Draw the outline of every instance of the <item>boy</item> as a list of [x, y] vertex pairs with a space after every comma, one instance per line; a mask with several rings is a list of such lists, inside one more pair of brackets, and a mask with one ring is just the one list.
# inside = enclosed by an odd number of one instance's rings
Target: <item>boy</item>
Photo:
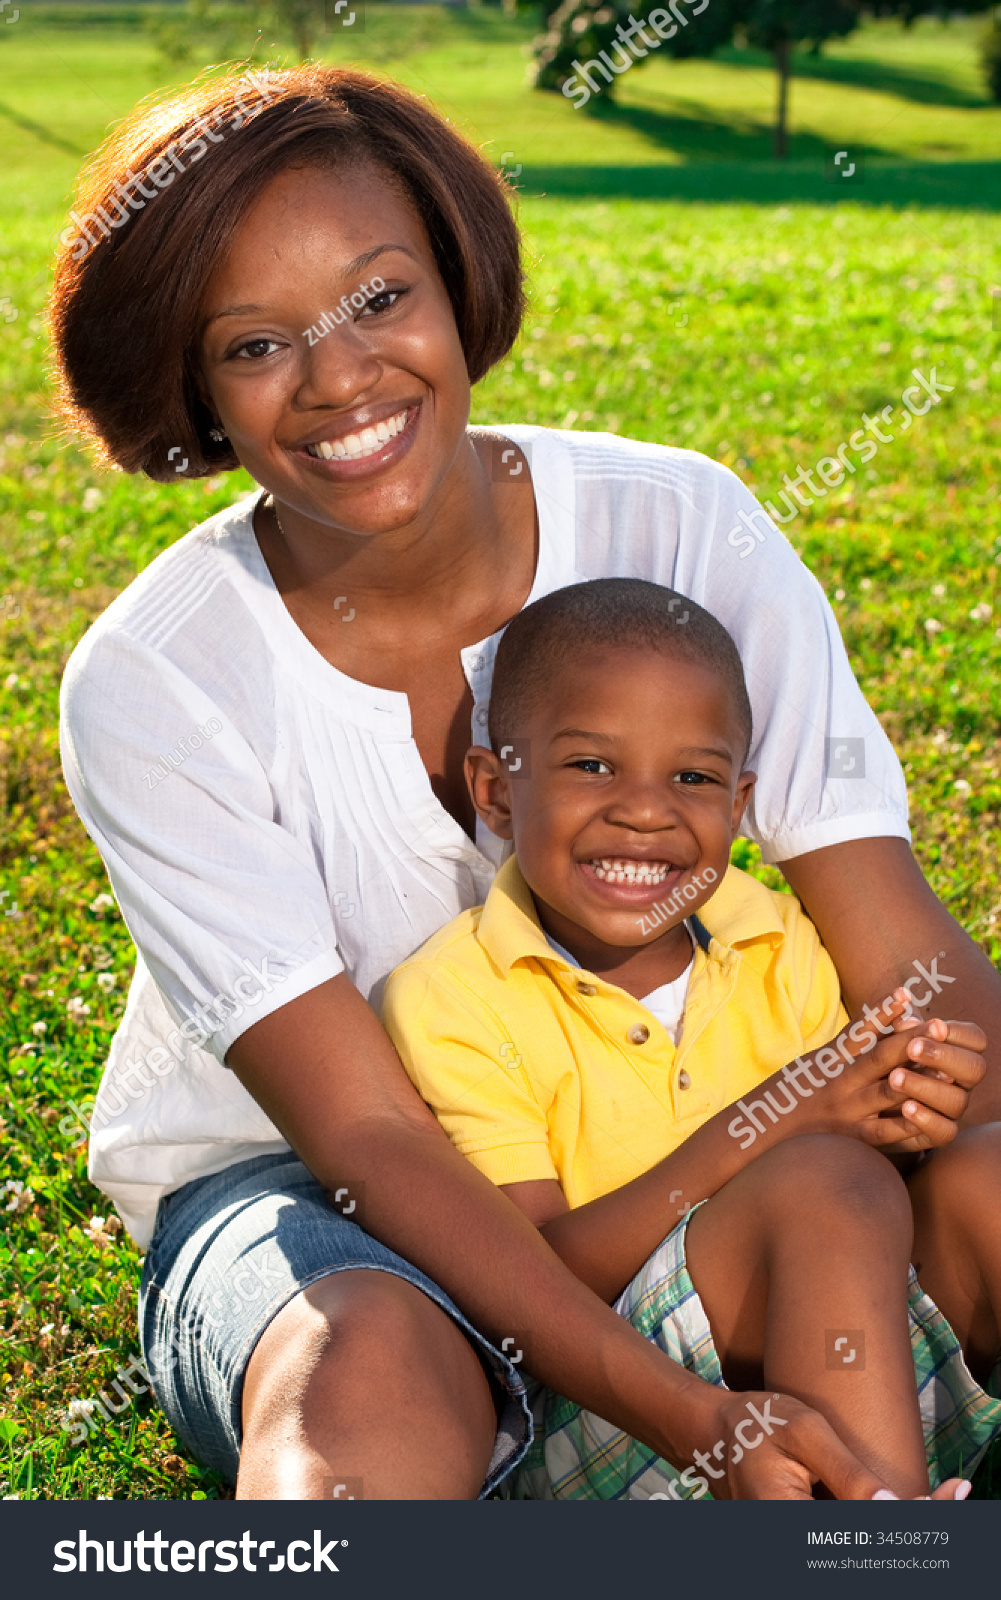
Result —
[[[999, 1258], [999, 1129], [979, 1128], [952, 1138], [987, 1041], [972, 1024], [915, 1021], [903, 989], [845, 1031], [837, 974], [797, 901], [728, 866], [729, 848], [752, 796], [751, 715], [739, 657], [727, 631], [695, 603], [651, 583], [615, 578], [565, 588], [528, 607], [509, 624], [496, 654], [488, 748], [470, 749], [465, 771], [477, 812], [494, 833], [515, 843], [483, 906], [456, 918], [389, 978], [383, 1018], [411, 1077], [457, 1146], [520, 1206], [574, 1271], [675, 1359], [715, 1384], [785, 1391], [821, 1411], [847, 1445], [901, 1496], [915, 1497], [976, 1461], [1001, 1426], [1001, 1404], [983, 1391], [998, 1356]], [[725, 1447], [709, 1439], [681, 1474], [602, 1421], [544, 1390], [536, 1399], [537, 1443], [514, 1488], [534, 1498], [681, 1498], [727, 1491]], [[912, 1177], [910, 1193], [879, 1147], [898, 1152], [944, 1144]], [[749, 1419], [738, 1452], [782, 1426], [780, 1394], [773, 1415]], [[907, 1269], [913, 1245], [923, 1284]]]

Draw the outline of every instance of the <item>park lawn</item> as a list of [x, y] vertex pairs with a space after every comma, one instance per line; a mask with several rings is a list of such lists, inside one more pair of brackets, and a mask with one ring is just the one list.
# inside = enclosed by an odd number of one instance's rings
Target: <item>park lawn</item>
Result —
[[[991, 323], [991, 286], [1001, 282], [993, 218], [957, 205], [874, 206], [871, 188], [807, 203], [521, 196], [533, 307], [514, 352], [474, 394], [474, 417], [618, 432], [709, 452], [774, 500], [785, 473], [813, 466], [887, 405], [893, 439], [867, 464], [788, 525], [787, 533], [834, 603], [857, 675], [906, 763], [918, 853], [934, 887], [995, 962], [1001, 961], [1000, 514], [995, 466], [1001, 348]], [[61, 439], [46, 409], [46, 339], [40, 322], [52, 242], [79, 157], [160, 73], [151, 45], [128, 29], [52, 30], [56, 54], [23, 52], [2, 103], [42, 131], [11, 125], [12, 163], [0, 181], [0, 760], [5, 830], [0, 842], [0, 1160], [10, 1181], [0, 1247], [0, 1494], [83, 1498], [212, 1496], [224, 1491], [218, 1477], [202, 1472], [145, 1397], [74, 1446], [64, 1424], [72, 1400], [88, 1400], [138, 1348], [134, 1306], [140, 1256], [123, 1236], [90, 1220], [108, 1215], [103, 1198], [86, 1181], [79, 1109], [93, 1093], [133, 966], [131, 943], [112, 904], [100, 860], [78, 824], [59, 777], [55, 733], [58, 682], [68, 651], [113, 594], [192, 524], [250, 489], [244, 473], [164, 487], [98, 469], [77, 444]], [[431, 44], [383, 64], [413, 83], [417, 77], [502, 157], [526, 125], [522, 107], [565, 125], [560, 163], [678, 165], [636, 127], [613, 127], [521, 88], [519, 43], [531, 30], [498, 18], [425, 18]], [[849, 134], [861, 96], [884, 95], [897, 107], [910, 140], [918, 123], [946, 113], [963, 132], [964, 162], [979, 161], [979, 119], [995, 119], [996, 108], [928, 103], [927, 96], [974, 96], [968, 26], [864, 35], [830, 54], [885, 87], [839, 88], [845, 123], [809, 137]], [[747, 85], [761, 68], [686, 62], [692, 122], [745, 116]], [[944, 387], [942, 401], [902, 431], [900, 400], [915, 368]], [[933, 166], [924, 144], [905, 147], [898, 127], [896, 156]], [[634, 73], [637, 95], [658, 93], [656, 73]], [[998, 1493], [989, 1462], [976, 1491]], [[737, 856], [772, 882], [744, 844]], [[797, 86], [797, 118], [807, 109], [805, 86]]]

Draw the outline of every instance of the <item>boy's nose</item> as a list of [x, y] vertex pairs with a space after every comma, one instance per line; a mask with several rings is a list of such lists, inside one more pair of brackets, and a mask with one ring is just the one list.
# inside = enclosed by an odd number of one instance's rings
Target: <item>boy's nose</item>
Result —
[[679, 814], [675, 798], [669, 790], [665, 790], [662, 784], [649, 783], [632, 786], [626, 791], [617, 793], [606, 811], [606, 819], [610, 824], [629, 827], [647, 833], [678, 826]]

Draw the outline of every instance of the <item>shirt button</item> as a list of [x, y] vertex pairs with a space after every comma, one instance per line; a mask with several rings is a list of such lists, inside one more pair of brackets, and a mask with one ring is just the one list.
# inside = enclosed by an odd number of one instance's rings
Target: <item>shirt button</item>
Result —
[[597, 987], [592, 984], [578, 980], [576, 987], [581, 994], [588, 996], [594, 996], [597, 992]]
[[642, 1024], [636, 1024], [628, 1030], [627, 1037], [630, 1043], [637, 1045], [641, 1045], [646, 1043], [650, 1036], [649, 1028]]
[[691, 1078], [687, 1070], [682, 1069], [678, 1078], [678, 1085], [681, 1090], [687, 1090], [691, 1084]]
[[476, 722], [481, 726], [486, 724], [488, 720], [488, 709], [485, 707], [481, 707], [476, 710], [475, 717]]

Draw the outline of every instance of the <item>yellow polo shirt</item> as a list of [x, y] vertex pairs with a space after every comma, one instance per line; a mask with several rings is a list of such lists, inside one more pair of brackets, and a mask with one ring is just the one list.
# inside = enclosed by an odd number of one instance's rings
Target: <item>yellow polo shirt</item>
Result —
[[784, 1064], [830, 1040], [846, 1020], [835, 967], [798, 902], [731, 866], [699, 914], [709, 948], [696, 947], [678, 1048], [654, 1014], [616, 985], [571, 964], [550, 947], [514, 856], [499, 871], [483, 906], [459, 915], [391, 974], [384, 993], [383, 1020], [410, 1076], [458, 1149], [497, 1185], [556, 1178], [572, 1209], [629, 1182], [671, 1153], [707, 1119], [744, 1095]]

